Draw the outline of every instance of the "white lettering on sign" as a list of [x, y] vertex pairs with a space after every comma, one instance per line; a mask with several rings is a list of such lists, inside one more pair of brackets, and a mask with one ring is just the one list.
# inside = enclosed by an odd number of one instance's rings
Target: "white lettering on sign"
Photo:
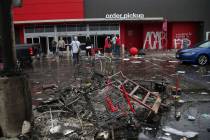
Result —
[[147, 32], [146, 35], [144, 42], [143, 49], [162, 49], [163, 47], [163, 42], [166, 41], [166, 33], [162, 32]]
[[107, 19], [144, 19], [144, 14], [138, 14], [134, 13], [130, 14], [131, 13], [120, 14], [116, 13], [112, 13], [110, 14], [106, 14], [105, 17]]

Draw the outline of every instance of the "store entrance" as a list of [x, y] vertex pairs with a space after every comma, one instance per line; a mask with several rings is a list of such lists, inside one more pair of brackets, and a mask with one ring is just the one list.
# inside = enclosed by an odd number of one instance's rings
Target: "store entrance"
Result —
[[47, 46], [47, 37], [40, 37], [41, 53], [45, 56], [47, 55], [47, 49], [48, 51]]

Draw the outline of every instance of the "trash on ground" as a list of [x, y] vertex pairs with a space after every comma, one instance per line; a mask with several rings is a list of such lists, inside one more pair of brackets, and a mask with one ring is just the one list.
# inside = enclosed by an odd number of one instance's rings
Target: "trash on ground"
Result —
[[179, 61], [167, 61], [170, 63], [179, 63]]
[[131, 61], [131, 63], [135, 64], [139, 64], [143, 62], [139, 61]]
[[129, 61], [131, 59], [127, 58], [122, 59], [125, 61]]
[[176, 112], [175, 117], [177, 121], [180, 120], [181, 116], [181, 112]]
[[181, 99], [180, 100], [179, 98], [178, 103], [185, 103], [185, 101]]
[[178, 74], [185, 74], [187, 72], [183, 71], [177, 71]]
[[58, 85], [54, 84], [47, 84], [49, 85], [44, 85], [42, 86], [43, 90], [49, 89], [53, 89], [58, 88]]
[[166, 126], [162, 129], [162, 130], [166, 132], [180, 136], [186, 137], [189, 138], [193, 138], [197, 136], [199, 134], [196, 132], [188, 131], [184, 132], [170, 127]]
[[202, 117], [206, 119], [210, 119], [210, 114], [201, 114], [201, 118]]
[[188, 120], [191, 121], [195, 121], [196, 119], [194, 116], [188, 115]]
[[202, 92], [199, 94], [204, 95], [208, 95], [208, 93], [206, 92]]
[[24, 135], [30, 132], [31, 130], [31, 123], [27, 121], [24, 121], [23, 124], [22, 129], [22, 133], [21, 131], [22, 135]]
[[157, 138], [159, 139], [157, 140], [171, 140], [173, 139], [169, 136], [162, 136]]
[[56, 133], [60, 133], [61, 131], [61, 126], [60, 125], [58, 126], [53, 127], [50, 129], [50, 133], [55, 134]]

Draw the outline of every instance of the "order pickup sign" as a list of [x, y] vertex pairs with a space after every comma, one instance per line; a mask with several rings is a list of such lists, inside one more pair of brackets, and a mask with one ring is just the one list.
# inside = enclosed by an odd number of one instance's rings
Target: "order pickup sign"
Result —
[[22, 5], [22, 0], [12, 0], [13, 7], [21, 7]]

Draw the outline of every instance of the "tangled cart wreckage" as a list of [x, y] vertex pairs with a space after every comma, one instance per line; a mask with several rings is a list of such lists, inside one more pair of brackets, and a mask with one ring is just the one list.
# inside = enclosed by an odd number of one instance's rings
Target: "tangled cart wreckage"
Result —
[[[159, 121], [161, 108], [165, 107], [164, 102], [168, 95], [167, 90], [168, 84], [163, 82], [132, 80], [128, 78], [121, 72], [113, 73], [112, 63], [111, 59], [105, 57], [101, 57], [93, 61], [91, 72], [88, 74], [91, 75], [89, 81], [80, 81], [79, 86], [72, 85], [65, 88], [53, 91], [50, 95], [51, 98], [41, 101], [34, 109], [34, 116], [33, 139], [88, 139], [109, 139], [136, 138], [142, 130], [143, 126], [155, 126]], [[79, 71], [83, 69], [78, 67]], [[76, 78], [75, 81], [76, 81], [81, 78]]]

